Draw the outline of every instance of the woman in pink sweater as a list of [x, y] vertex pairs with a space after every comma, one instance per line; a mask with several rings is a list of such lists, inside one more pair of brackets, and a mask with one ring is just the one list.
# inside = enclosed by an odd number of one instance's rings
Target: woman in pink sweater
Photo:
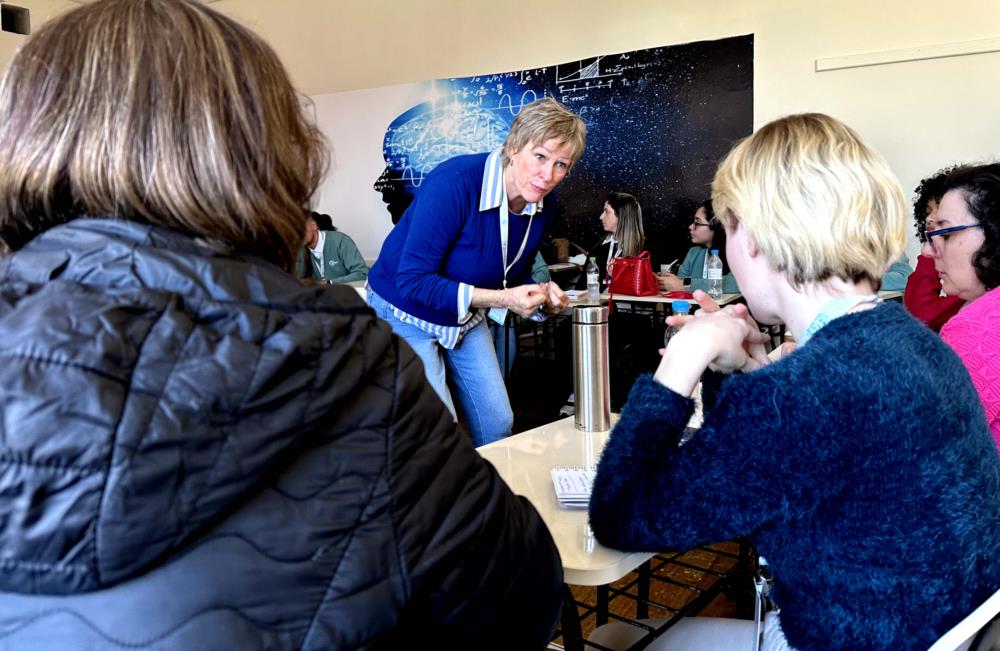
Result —
[[960, 356], [969, 372], [982, 402], [993, 437], [1000, 448], [1000, 163], [962, 169], [949, 177], [937, 214], [936, 229], [927, 231], [923, 254], [933, 259], [945, 293], [966, 300], [966, 305], [943, 326], [941, 336]]

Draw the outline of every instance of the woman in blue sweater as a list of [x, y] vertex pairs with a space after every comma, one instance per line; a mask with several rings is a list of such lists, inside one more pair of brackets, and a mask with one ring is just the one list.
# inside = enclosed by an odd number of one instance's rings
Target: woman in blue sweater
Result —
[[[780, 624], [769, 618], [764, 648], [787, 643], [796, 649], [925, 649], [1000, 587], [1000, 463], [973, 386], [959, 359], [931, 332], [894, 303], [881, 303], [876, 293], [878, 277], [905, 247], [907, 211], [903, 193], [884, 160], [847, 127], [828, 116], [807, 113], [772, 122], [734, 148], [719, 168], [713, 184], [713, 200], [728, 237], [729, 262], [756, 321], [787, 324], [799, 345], [792, 353], [769, 365], [760, 332], [744, 305], [719, 309], [698, 292], [704, 308], [671, 339], [654, 376], [639, 379], [601, 458], [591, 503], [590, 519], [596, 538], [608, 546], [629, 550], [679, 549], [747, 535], [774, 571], [773, 599], [780, 608]], [[678, 443], [693, 408], [692, 393], [699, 379], [703, 382], [704, 426], [688, 443]], [[683, 633], [710, 625], [694, 621]]]
[[[369, 276], [369, 303], [415, 351], [424, 364], [425, 375], [454, 416], [457, 400], [477, 446], [485, 444], [510, 434], [513, 416], [485, 318], [502, 323], [508, 311], [536, 320], [563, 310], [569, 301], [555, 283], [530, 283], [530, 272], [545, 228], [555, 216], [555, 206], [547, 195], [560, 183], [583, 152], [586, 130], [583, 120], [550, 97], [524, 107], [515, 120], [502, 147], [494, 152], [456, 157], [442, 163], [427, 177], [418, 195], [386, 239]], [[447, 384], [455, 387], [454, 401]]]

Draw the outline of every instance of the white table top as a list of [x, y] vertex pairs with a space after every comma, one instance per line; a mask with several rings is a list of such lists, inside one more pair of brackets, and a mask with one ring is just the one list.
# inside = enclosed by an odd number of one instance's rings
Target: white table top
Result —
[[[672, 303], [679, 300], [686, 300], [695, 305], [694, 299], [669, 298], [661, 295], [639, 297], [620, 294], [615, 294], [614, 301], [631, 302], [668, 303]], [[717, 302], [721, 307], [742, 298], [742, 293], [728, 293], [723, 295]]]
[[[555, 541], [563, 563], [565, 582], [574, 585], [604, 585], [623, 577], [653, 555], [649, 553], [627, 553], [606, 548], [595, 540], [589, 528], [586, 510], [561, 509], [556, 499], [550, 473], [552, 467], [563, 466], [595, 467], [610, 432], [588, 433], [577, 430], [572, 416], [478, 448], [479, 453], [494, 465], [500, 475], [515, 493], [526, 497], [537, 509]], [[612, 415], [612, 422], [617, 421], [617, 415]]]

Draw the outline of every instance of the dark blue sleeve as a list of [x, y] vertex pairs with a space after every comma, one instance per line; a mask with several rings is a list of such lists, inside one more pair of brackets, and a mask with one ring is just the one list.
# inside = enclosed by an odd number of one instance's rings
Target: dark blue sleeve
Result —
[[475, 192], [466, 178], [443, 165], [428, 177], [409, 210], [409, 229], [401, 251], [396, 280], [398, 293], [409, 301], [458, 315], [458, 302], [459, 282], [442, 275], [443, 261], [464, 228], [472, 200], [470, 193]]
[[670, 390], [646, 375], [636, 380], [627, 403], [603, 451], [590, 502], [590, 524], [598, 541], [610, 547], [630, 551], [659, 551], [665, 549], [684, 549], [745, 534], [774, 515], [773, 511], [780, 503], [781, 482], [774, 482], [774, 466], [782, 457], [779, 437], [770, 437], [767, 423], [748, 417], [744, 410], [746, 393], [738, 390], [728, 396], [729, 383], [747, 378], [735, 377], [729, 379], [715, 409], [706, 413], [704, 424], [686, 444], [678, 446], [679, 438], [693, 410], [693, 401]]

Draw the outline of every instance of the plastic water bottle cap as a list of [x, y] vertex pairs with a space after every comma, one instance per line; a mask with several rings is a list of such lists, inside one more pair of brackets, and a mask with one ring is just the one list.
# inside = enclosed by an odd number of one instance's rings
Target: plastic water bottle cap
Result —
[[689, 312], [690, 308], [690, 302], [682, 300], [672, 301], [672, 308], [674, 312], [685, 313]]
[[713, 255], [718, 255], [719, 250], [717, 249], [711, 249], [710, 253]]

